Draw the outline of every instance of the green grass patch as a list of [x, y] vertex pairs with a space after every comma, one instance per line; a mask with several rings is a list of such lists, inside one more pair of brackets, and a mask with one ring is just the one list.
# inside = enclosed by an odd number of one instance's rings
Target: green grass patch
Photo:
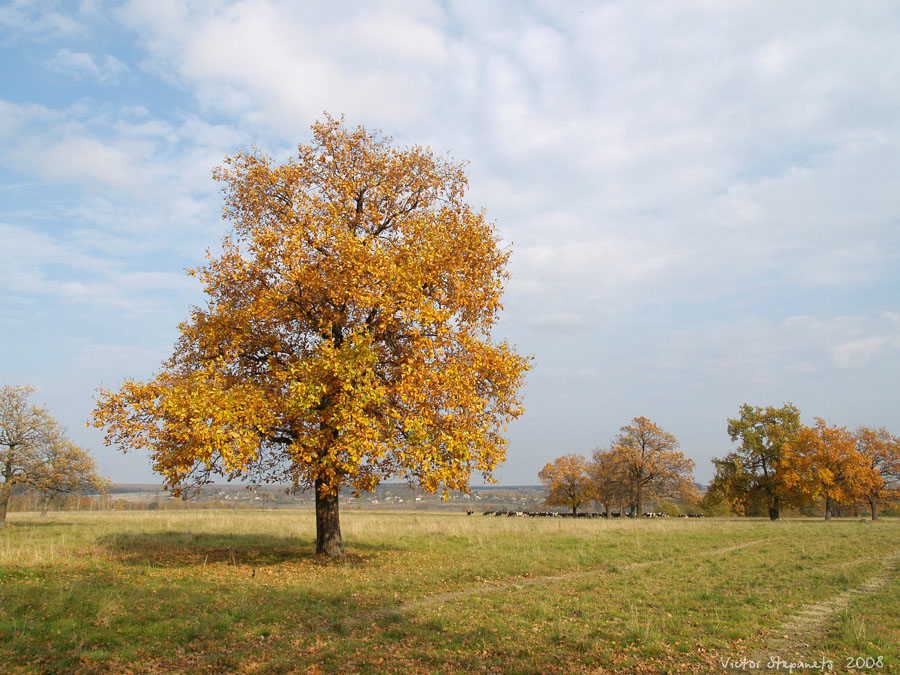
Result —
[[[354, 512], [343, 515], [347, 563], [325, 562], [314, 557], [314, 520], [311, 511], [237, 512], [189, 511], [97, 514], [55, 513], [45, 519], [12, 513], [11, 526], [0, 533], [0, 661], [8, 672], [434, 672], [690, 672], [715, 671], [718, 655], [746, 653], [760, 646], [802, 607], [856, 587], [883, 568], [874, 558], [900, 549], [900, 523], [887, 520], [865, 526], [852, 522], [721, 520], [618, 521], [555, 519], [472, 518], [447, 514]], [[885, 588], [852, 604], [825, 627], [824, 647], [833, 658], [891, 656], [880, 672], [892, 672], [900, 649], [900, 590], [896, 574]]]

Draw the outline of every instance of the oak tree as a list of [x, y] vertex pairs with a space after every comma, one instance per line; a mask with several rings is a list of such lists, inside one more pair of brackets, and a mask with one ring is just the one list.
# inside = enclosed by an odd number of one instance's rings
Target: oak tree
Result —
[[741, 405], [739, 417], [729, 419], [727, 428], [731, 441], [740, 443], [739, 448], [720, 459], [714, 459], [716, 474], [710, 488], [727, 498], [736, 512], [748, 512], [754, 505], [763, 504], [771, 520], [777, 520], [781, 515], [782, 502], [786, 495], [778, 470], [784, 445], [794, 438], [801, 426], [799, 410], [792, 403], [785, 403], [782, 407]]
[[571, 509], [573, 516], [577, 515], [578, 509], [593, 500], [593, 488], [589, 472], [589, 464], [585, 457], [579, 454], [567, 454], [545, 465], [538, 475], [540, 479], [545, 485], [547, 492], [545, 503], [550, 506], [563, 506]]
[[208, 300], [180, 325], [180, 340], [157, 376], [149, 382], [126, 381], [118, 391], [100, 391], [93, 424], [106, 430], [106, 444], [148, 450], [170, 489], [177, 494], [218, 474], [254, 483], [277, 482], [315, 490], [318, 553], [343, 557], [338, 508], [339, 489], [369, 490], [388, 476], [398, 476], [432, 491], [466, 490], [473, 471], [489, 479], [507, 452], [503, 426], [523, 412], [517, 393], [529, 363], [506, 343], [493, 340], [490, 332], [499, 316], [508, 258], [491, 221], [465, 201], [468, 180], [463, 165], [421, 147], [395, 148], [389, 138], [327, 117], [312, 126], [313, 143], [299, 146], [297, 156], [282, 165], [256, 152], [231, 156], [213, 175], [223, 186], [226, 216], [234, 225], [219, 254], [191, 273], [201, 279]]
[[46, 409], [29, 403], [29, 398], [37, 389], [31, 386], [14, 386], [4, 385], [0, 391], [0, 476], [4, 480], [0, 486], [0, 527], [5, 527], [8, 506], [13, 487], [22, 484], [28, 484], [29, 479], [40, 462], [41, 451], [59, 432], [58, 425]]
[[802, 426], [792, 440], [785, 444], [779, 468], [783, 484], [799, 496], [810, 501], [823, 499], [825, 520], [831, 520], [834, 505], [841, 502], [852, 503], [875, 490], [884, 482], [872, 468], [865, 456], [858, 451], [853, 434], [843, 427], [829, 426], [820, 418], [816, 418], [815, 427]]
[[854, 434], [858, 451], [881, 480], [873, 480], [870, 490], [862, 496], [869, 505], [873, 521], [878, 519], [878, 505], [887, 501], [895, 501], [900, 499], [900, 437], [891, 435], [885, 428], [877, 428], [859, 427]]
[[61, 495], [84, 493], [106, 493], [111, 482], [98, 473], [96, 463], [89, 453], [62, 435], [58, 435], [40, 449], [40, 459], [29, 477], [29, 485], [40, 492], [44, 497], [41, 516], [44, 516], [52, 501]]
[[705, 498], [709, 504], [717, 504], [726, 503], [732, 513], [741, 516], [753, 516], [770, 515], [770, 500], [758, 486], [757, 475], [749, 472], [742, 457], [733, 452], [722, 458], [712, 458], [715, 468], [715, 475], [708, 487]]
[[621, 504], [628, 498], [624, 468], [618, 460], [616, 453], [609, 449], [599, 448], [594, 451], [588, 472], [592, 483], [594, 501], [603, 505], [606, 515], [610, 516], [611, 506], [615, 503]]
[[693, 479], [694, 462], [678, 450], [679, 444], [676, 437], [645, 417], [634, 417], [630, 424], [620, 428], [620, 432], [613, 442], [612, 451], [625, 479], [625, 485], [631, 498], [633, 516], [642, 514], [645, 498], [665, 496], [686, 495], [694, 492]]
[[4, 481], [0, 485], [0, 528], [5, 526], [9, 500], [15, 486], [40, 490], [46, 495], [62, 492], [98, 491], [108, 482], [97, 475], [95, 463], [85, 450], [74, 445], [66, 436], [65, 431], [44, 407], [33, 405], [28, 401], [37, 388], [30, 386], [7, 386], [0, 388], [0, 477]]

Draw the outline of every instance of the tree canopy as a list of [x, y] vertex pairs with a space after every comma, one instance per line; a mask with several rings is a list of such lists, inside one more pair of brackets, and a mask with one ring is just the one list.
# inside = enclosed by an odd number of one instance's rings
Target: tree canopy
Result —
[[864, 458], [870, 468], [876, 473], [880, 480], [873, 480], [863, 497], [870, 507], [873, 521], [878, 518], [878, 503], [900, 500], [900, 437], [893, 435], [885, 428], [858, 427], [854, 435], [857, 445], [857, 450]]
[[95, 461], [87, 451], [63, 436], [44, 446], [40, 454], [40, 461], [34, 468], [29, 477], [29, 485], [42, 493], [45, 498], [42, 515], [44, 514], [52, 501], [61, 495], [83, 493], [107, 493], [110, 484], [110, 480], [99, 475]]
[[593, 453], [588, 472], [591, 480], [593, 491], [592, 499], [602, 505], [608, 518], [611, 512], [611, 508], [614, 503], [625, 504], [630, 498], [624, 468], [619, 460], [620, 456], [607, 448], [597, 448]]
[[468, 184], [464, 166], [422, 147], [394, 148], [390, 138], [327, 117], [312, 126], [313, 143], [299, 146], [297, 157], [280, 165], [257, 152], [229, 157], [213, 176], [224, 185], [225, 217], [234, 224], [218, 255], [191, 272], [201, 280], [208, 300], [183, 322], [174, 352], [150, 382], [126, 381], [118, 392], [100, 391], [93, 424], [105, 428], [107, 444], [150, 451], [156, 469], [174, 492], [209, 481], [215, 473], [252, 482], [276, 482], [315, 488], [317, 503], [317, 552], [343, 556], [336, 499], [342, 485], [364, 491], [393, 475], [430, 490], [466, 489], [473, 471], [488, 479], [506, 453], [505, 425], [523, 412], [517, 395], [529, 363], [506, 343], [493, 340], [490, 332], [499, 316], [509, 254], [501, 245], [493, 224], [464, 200]]
[[42, 491], [47, 497], [59, 493], [104, 491], [108, 482], [97, 474], [96, 465], [88, 453], [67, 438], [64, 430], [45, 408], [30, 404], [29, 399], [36, 390], [33, 386], [7, 386], [0, 388], [0, 478], [4, 479], [0, 487], [0, 527], [5, 526], [7, 510], [13, 487], [17, 485]]
[[589, 463], [583, 455], [577, 454], [568, 454], [558, 458], [551, 463], [547, 463], [539, 473], [539, 477], [547, 489], [546, 504], [550, 506], [563, 506], [571, 509], [573, 515], [577, 515], [578, 509], [589, 502], [594, 498], [592, 481], [589, 472]]
[[827, 425], [824, 420], [817, 417], [815, 427], [801, 427], [795, 437], [784, 446], [780, 467], [783, 484], [802, 499], [810, 500], [822, 499], [824, 503], [824, 515], [826, 520], [831, 518], [833, 505], [839, 502], [855, 503], [883, 487], [883, 480], [864, 455], [857, 451], [856, 440], [847, 428]]
[[546, 465], [538, 475], [548, 489], [547, 504], [572, 508], [574, 515], [583, 504], [593, 501], [604, 504], [608, 516], [613, 502], [630, 506], [632, 517], [642, 514], [645, 500], [667, 498], [692, 500], [699, 497], [692, 475], [694, 462], [679, 451], [677, 439], [646, 417], [635, 417], [630, 424], [622, 426], [610, 449], [596, 448], [590, 462], [578, 454], [565, 455]]
[[748, 515], [758, 508], [765, 509], [772, 520], [780, 518], [782, 502], [788, 495], [781, 480], [779, 466], [784, 446], [794, 438], [801, 427], [799, 410], [792, 403], [785, 403], [782, 407], [741, 405], [739, 417], [728, 419], [727, 429], [731, 440], [739, 443], [738, 448], [721, 459], [713, 459], [717, 472], [709, 489], [728, 500], [735, 512]]
[[634, 514], [642, 515], [645, 498], [652, 497], [693, 494], [696, 490], [692, 483], [694, 462], [678, 450], [679, 444], [675, 436], [663, 429], [646, 417], [635, 417], [630, 424], [623, 426], [613, 442], [611, 450], [623, 476]]

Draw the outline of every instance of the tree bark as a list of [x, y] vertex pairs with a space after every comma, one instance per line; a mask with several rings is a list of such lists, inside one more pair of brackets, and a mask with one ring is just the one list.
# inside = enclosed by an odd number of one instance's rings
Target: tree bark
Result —
[[826, 496], [825, 503], [825, 520], [827, 521], [831, 520], [831, 498]]
[[642, 486], [638, 485], [636, 491], [635, 498], [635, 502], [633, 508], [632, 517], [640, 517], [643, 513], [643, 501]]
[[326, 556], [330, 558], [344, 560], [345, 554], [342, 543], [339, 514], [339, 490], [329, 493], [322, 491], [322, 481], [317, 479], [315, 483], [316, 529], [316, 554]]
[[604, 505], [605, 507], [605, 512], [607, 519], [610, 518], [610, 514], [611, 508], [609, 502], [608, 502]]
[[49, 506], [55, 495], [55, 494], [47, 497], [43, 505], [40, 517], [42, 518], [46, 517]]
[[572, 513], [573, 517], [577, 516], [577, 510], [578, 506], [577, 505], [573, 505], [572, 508]]
[[871, 516], [873, 521], [878, 519], [876, 500], [871, 498], [870, 502], [871, 512]]
[[11, 491], [11, 485], [9, 480], [6, 480], [0, 487], [0, 528], [5, 528], [7, 524], [7, 512]]
[[773, 496], [770, 503], [769, 512], [769, 516], [772, 521], [780, 519], [780, 501], [778, 496]]

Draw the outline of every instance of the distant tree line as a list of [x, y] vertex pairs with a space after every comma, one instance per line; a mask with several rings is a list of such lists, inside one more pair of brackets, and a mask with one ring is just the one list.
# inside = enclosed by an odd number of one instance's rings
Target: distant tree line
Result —
[[568, 507], [576, 516], [579, 509], [592, 503], [605, 510], [607, 517], [613, 508], [618, 508], [622, 514], [629, 508], [632, 515], [644, 514], [645, 504], [662, 500], [681, 502], [698, 500], [699, 493], [693, 481], [694, 462], [678, 450], [679, 444], [676, 437], [645, 417], [635, 417], [630, 424], [623, 426], [608, 448], [596, 448], [590, 461], [579, 453], [565, 455], [546, 465], [538, 475], [547, 490], [546, 505]]
[[787, 507], [807, 512], [818, 508], [827, 520], [837, 513], [857, 514], [864, 507], [875, 520], [884, 509], [900, 504], [900, 439], [884, 428], [859, 427], [854, 431], [830, 425], [818, 417], [812, 427], [800, 423], [800, 411], [790, 402], [779, 407], [741, 406], [738, 416], [727, 421], [728, 434], [737, 447], [723, 457], [713, 459], [716, 474], [701, 502], [692, 474], [694, 463], [679, 451], [676, 438], [645, 417], [635, 417], [629, 425], [623, 426], [609, 447], [596, 448], [590, 460], [580, 454], [567, 454], [546, 465], [539, 474], [547, 492], [546, 505], [566, 507], [574, 514], [592, 503], [609, 513], [613, 507], [640, 516], [648, 502], [695, 503], [706, 512], [730, 512], [743, 516], [766, 516], [774, 520], [780, 518]]
[[34, 512], [39, 511], [43, 514], [50, 512], [70, 511], [79, 512], [122, 511], [150, 511], [161, 510], [170, 511], [227, 509], [232, 510], [246, 510], [272, 508], [271, 504], [251, 501], [240, 502], [208, 499], [204, 500], [188, 500], [172, 498], [164, 498], [156, 500], [140, 500], [115, 497], [109, 493], [101, 494], [65, 494], [48, 503], [46, 496], [38, 491], [20, 487], [13, 489], [8, 505], [8, 512]]
[[707, 493], [707, 501], [728, 503], [732, 511], [739, 515], [766, 515], [773, 520], [779, 518], [786, 507], [821, 509], [827, 521], [838, 509], [847, 508], [855, 516], [859, 507], [864, 506], [876, 520], [880, 509], [900, 500], [900, 437], [893, 435], [884, 428], [858, 427], [854, 432], [840, 426], [831, 426], [818, 417], [813, 427], [800, 424], [800, 412], [792, 403], [786, 403], [781, 408], [743, 405], [737, 418], [728, 420], [728, 433], [738, 447], [723, 457], [714, 459], [716, 473]]

